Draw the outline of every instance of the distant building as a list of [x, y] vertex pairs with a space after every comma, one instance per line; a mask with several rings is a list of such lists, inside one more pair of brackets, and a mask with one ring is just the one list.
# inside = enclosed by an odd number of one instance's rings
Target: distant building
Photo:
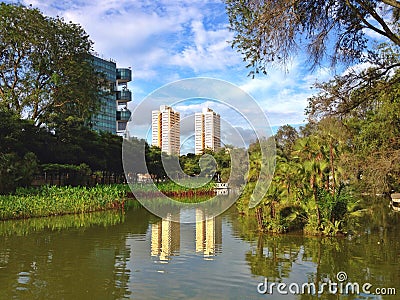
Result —
[[112, 60], [106, 60], [92, 55], [92, 62], [95, 68], [95, 70], [104, 74], [109, 84], [107, 91], [107, 95], [99, 97], [99, 99], [101, 106], [99, 112], [92, 116], [91, 121], [91, 128], [98, 132], [102, 131], [114, 134], [123, 135], [131, 114], [127, 107], [127, 103], [132, 100], [131, 91], [127, 89], [127, 84], [131, 79], [132, 75], [130, 69], [116, 67], [116, 62]]
[[214, 112], [212, 109], [207, 108], [202, 110], [203, 112], [195, 114], [195, 154], [202, 154], [205, 149], [209, 149], [213, 151], [218, 151], [221, 147], [220, 119], [220, 115]]
[[164, 152], [170, 155], [180, 155], [180, 116], [179, 112], [175, 112], [171, 107], [165, 105], [161, 105], [159, 110], [152, 111], [152, 145], [160, 147], [162, 152]]

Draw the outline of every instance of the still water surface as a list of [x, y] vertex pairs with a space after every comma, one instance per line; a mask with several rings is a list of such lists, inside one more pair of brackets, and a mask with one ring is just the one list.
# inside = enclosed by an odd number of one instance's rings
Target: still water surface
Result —
[[[258, 234], [254, 229], [254, 224], [240, 217], [233, 207], [217, 218], [194, 224], [180, 224], [159, 219], [142, 208], [130, 208], [125, 213], [103, 212], [77, 216], [69, 216], [0, 222], [0, 299], [228, 299], [317, 299], [315, 295], [279, 295], [275, 288], [273, 295], [262, 295], [257, 292], [257, 285], [267, 277], [269, 283], [280, 282], [301, 284], [306, 283], [338, 282], [336, 275], [339, 271], [347, 272], [348, 282], [371, 283], [373, 292], [376, 287], [397, 288], [397, 296], [347, 295], [331, 295], [327, 292], [319, 296], [319, 299], [400, 299], [400, 249], [399, 234], [400, 214], [390, 211], [385, 200], [365, 227], [367, 234], [336, 238], [305, 237], [299, 234], [282, 235]], [[192, 212], [182, 212], [182, 216]]]

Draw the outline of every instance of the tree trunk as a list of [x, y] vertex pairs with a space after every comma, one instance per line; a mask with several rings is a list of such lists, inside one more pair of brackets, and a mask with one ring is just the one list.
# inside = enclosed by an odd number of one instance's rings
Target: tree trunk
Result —
[[335, 188], [336, 184], [335, 179], [334, 160], [333, 162], [334, 158], [333, 150], [332, 139], [330, 142], [330, 165], [332, 173], [333, 180], [332, 181], [332, 195], [335, 195]]
[[263, 220], [262, 211], [262, 207], [258, 207], [256, 210], [256, 215], [258, 227], [259, 230], [263, 230]]

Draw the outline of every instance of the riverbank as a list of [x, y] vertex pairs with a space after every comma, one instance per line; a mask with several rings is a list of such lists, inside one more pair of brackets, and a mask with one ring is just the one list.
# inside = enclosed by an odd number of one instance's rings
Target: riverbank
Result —
[[28, 188], [18, 189], [15, 194], [0, 196], [0, 220], [17, 219], [22, 219], [34, 217], [41, 217], [58, 215], [73, 214], [114, 209], [123, 209], [126, 201], [126, 193], [125, 189], [118, 185], [99, 185], [94, 187], [68, 187], [46, 186], [38, 188]]
[[[71, 214], [78, 214], [90, 212], [117, 209], [123, 209], [129, 200], [135, 199], [128, 185], [124, 184], [117, 184], [115, 185], [98, 185], [94, 187], [73, 187], [43, 186], [39, 188], [19, 188], [14, 194], [6, 195], [0, 195], [0, 220], [21, 219]], [[198, 196], [211, 195], [214, 190], [214, 183], [210, 183], [198, 188], [194, 188], [181, 186], [174, 182], [163, 182], [157, 184], [157, 188], [163, 193], [168, 196], [175, 197], [185, 197], [193, 202], [191, 196]], [[143, 197], [152, 197], [152, 190], [150, 185], [146, 184], [134, 184], [135, 193]]]
[[215, 183], [211, 181], [199, 187], [195, 187], [200, 185], [201, 181], [189, 180], [184, 182], [180, 185], [174, 181], [170, 181], [155, 183], [157, 189], [154, 188], [154, 185], [150, 184], [144, 184], [138, 183], [131, 185], [135, 193], [133, 194], [128, 186], [126, 186], [127, 196], [129, 198], [140, 197], [144, 197], [148, 198], [153, 197], [158, 197], [160, 192], [169, 197], [180, 198], [178, 197], [187, 198], [197, 196], [211, 196], [215, 194]]

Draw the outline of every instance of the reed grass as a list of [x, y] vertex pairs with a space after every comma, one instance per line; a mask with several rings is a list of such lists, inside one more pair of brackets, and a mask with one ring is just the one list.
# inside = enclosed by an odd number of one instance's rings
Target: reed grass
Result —
[[50, 216], [54, 215], [73, 214], [113, 209], [124, 208], [126, 192], [121, 186], [115, 185], [100, 185], [93, 187], [68, 187], [46, 186], [38, 188], [18, 189], [14, 195], [6, 195], [0, 196], [0, 220], [15, 219], [20, 219], [34, 217]]
[[[44, 186], [37, 188], [19, 188], [13, 195], [0, 195], [0, 220], [19, 219], [81, 213], [124, 208], [126, 203], [129, 206], [137, 206], [138, 202], [126, 201], [129, 198], [133, 198], [130, 188], [127, 184], [116, 184], [112, 185], [99, 185], [92, 187], [72, 187]], [[171, 181], [157, 183], [156, 185], [159, 190], [167, 196], [176, 197], [182, 197], [181, 202], [187, 202], [183, 199], [190, 199], [190, 202], [201, 202], [200, 199], [197, 201], [190, 197], [209, 195], [214, 192], [214, 183], [210, 182], [203, 186], [198, 188], [192, 188], [189, 184], [181, 185]], [[151, 197], [155, 188], [148, 184], [134, 184], [133, 188], [145, 196]]]

